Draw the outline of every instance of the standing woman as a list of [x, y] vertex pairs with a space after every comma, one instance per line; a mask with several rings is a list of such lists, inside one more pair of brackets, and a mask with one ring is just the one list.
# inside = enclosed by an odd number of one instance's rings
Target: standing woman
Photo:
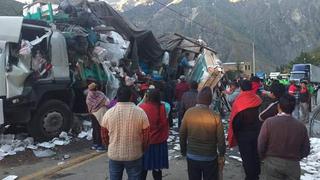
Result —
[[142, 180], [145, 180], [147, 176], [148, 170], [152, 170], [152, 175], [155, 180], [162, 180], [162, 169], [168, 169], [169, 165], [168, 160], [168, 149], [167, 140], [169, 133], [169, 124], [167, 120], [166, 115], [165, 106], [161, 102], [160, 91], [157, 89], [150, 89], [146, 95], [146, 101], [139, 106], [144, 110], [148, 117], [150, 125], [150, 145], [148, 149], [144, 154], [143, 159], [143, 164], [144, 170], [142, 174]]
[[93, 132], [92, 133], [93, 140], [93, 144], [91, 148], [93, 150], [97, 150], [97, 152], [101, 152], [105, 151], [105, 147], [102, 145], [101, 134], [100, 135], [101, 128], [100, 123], [102, 120], [104, 115], [107, 110], [107, 107], [106, 107], [109, 103], [109, 99], [105, 96], [103, 92], [99, 91], [96, 83], [90, 83], [88, 87], [89, 92], [88, 93], [86, 100], [87, 108], [88, 106], [88, 111], [91, 115]]

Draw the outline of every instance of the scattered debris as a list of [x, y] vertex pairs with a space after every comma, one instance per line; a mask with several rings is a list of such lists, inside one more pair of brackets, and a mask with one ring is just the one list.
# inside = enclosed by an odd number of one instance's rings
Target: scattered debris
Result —
[[69, 159], [70, 157], [70, 155], [66, 154], [62, 157], [65, 159]]
[[55, 145], [61, 146], [64, 145], [65, 142], [63, 140], [55, 139], [53, 142], [54, 146]]
[[50, 149], [55, 147], [55, 144], [48, 142], [42, 142], [44, 143], [39, 143], [38, 146], [41, 147]]
[[[28, 137], [28, 135], [24, 133], [18, 134], [17, 135], [11, 134], [0, 134], [0, 161], [4, 159], [7, 156], [14, 155], [18, 153], [16, 152], [22, 152], [26, 150], [27, 149], [33, 150], [34, 155], [37, 157], [50, 157], [56, 154], [56, 153], [51, 150], [57, 146], [62, 146], [70, 144], [72, 140], [72, 139], [71, 135], [70, 137], [67, 132], [61, 132], [59, 136], [60, 137], [53, 138], [51, 141], [35, 144], [34, 140], [32, 137]], [[85, 138], [89, 140], [93, 139], [92, 138], [92, 133], [91, 122], [87, 121], [84, 121], [83, 125], [85, 130], [86, 129], [88, 130], [86, 131], [82, 131], [79, 135], [78, 133], [78, 138]], [[67, 159], [70, 158], [70, 155], [64, 155], [63, 159]]]
[[65, 162], [61, 161], [63, 162], [58, 162], [57, 166], [58, 165], [59, 166], [65, 164]]
[[89, 141], [93, 140], [92, 139], [93, 128], [92, 130], [92, 127], [87, 133], [87, 137], [85, 138]]
[[39, 158], [51, 157], [57, 154], [53, 151], [49, 149], [44, 149], [46, 150], [33, 150], [34, 155]]
[[178, 144], [176, 144], [173, 149], [179, 151], [180, 151], [180, 145]]
[[82, 132], [78, 134], [78, 138], [80, 138], [81, 139], [86, 137], [87, 136], [87, 132], [82, 131]]
[[316, 180], [320, 179], [320, 173], [319, 175], [320, 167], [320, 138], [312, 138], [310, 139], [311, 147], [311, 151], [310, 155], [306, 158], [303, 159], [300, 164], [303, 171], [305, 171], [305, 174], [301, 176], [301, 179], [304, 180]]
[[240, 162], [242, 162], [242, 161], [241, 157], [235, 156], [228, 156], [231, 158], [236, 160]]
[[25, 151], [25, 147], [18, 147], [13, 150], [13, 151], [17, 152], [21, 152]]
[[28, 149], [34, 150], [38, 148], [38, 146], [32, 145], [28, 145], [27, 148]]
[[18, 176], [14, 175], [10, 175], [6, 177], [1, 180], [14, 180], [18, 178]]

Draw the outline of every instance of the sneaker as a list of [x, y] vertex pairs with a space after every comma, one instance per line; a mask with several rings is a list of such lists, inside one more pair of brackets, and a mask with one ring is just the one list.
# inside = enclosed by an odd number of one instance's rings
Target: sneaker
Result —
[[96, 148], [96, 151], [99, 152], [105, 152], [106, 150], [107, 149], [103, 146], [100, 146]]
[[93, 144], [90, 149], [92, 150], [96, 150], [99, 146], [97, 144]]

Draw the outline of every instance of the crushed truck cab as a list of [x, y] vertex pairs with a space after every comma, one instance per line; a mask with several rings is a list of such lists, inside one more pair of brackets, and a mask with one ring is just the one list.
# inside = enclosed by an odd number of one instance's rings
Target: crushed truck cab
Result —
[[21, 17], [10, 17], [2, 16], [0, 19], [1, 28], [0, 29], [0, 127], [8, 124], [13, 125], [27, 125], [29, 134], [40, 139], [47, 139], [55, 136], [62, 131], [70, 129], [73, 115], [72, 111], [74, 100], [74, 91], [72, 88], [72, 74], [70, 73], [66, 41], [64, 35], [59, 31], [54, 29], [45, 22], [34, 20], [26, 20]]

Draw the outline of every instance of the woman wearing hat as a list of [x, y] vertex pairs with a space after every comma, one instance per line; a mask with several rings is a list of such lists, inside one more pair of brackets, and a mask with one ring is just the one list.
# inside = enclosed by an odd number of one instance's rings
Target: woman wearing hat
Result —
[[93, 132], [92, 133], [93, 141], [93, 145], [91, 149], [99, 151], [105, 151], [105, 147], [102, 144], [101, 137], [100, 133], [101, 129], [100, 123], [103, 118], [104, 115], [107, 110], [107, 107], [106, 107], [109, 103], [109, 99], [105, 96], [103, 92], [99, 91], [96, 83], [93, 83], [89, 84], [88, 89], [89, 91], [86, 99], [86, 103], [88, 108], [88, 111], [91, 115]]

